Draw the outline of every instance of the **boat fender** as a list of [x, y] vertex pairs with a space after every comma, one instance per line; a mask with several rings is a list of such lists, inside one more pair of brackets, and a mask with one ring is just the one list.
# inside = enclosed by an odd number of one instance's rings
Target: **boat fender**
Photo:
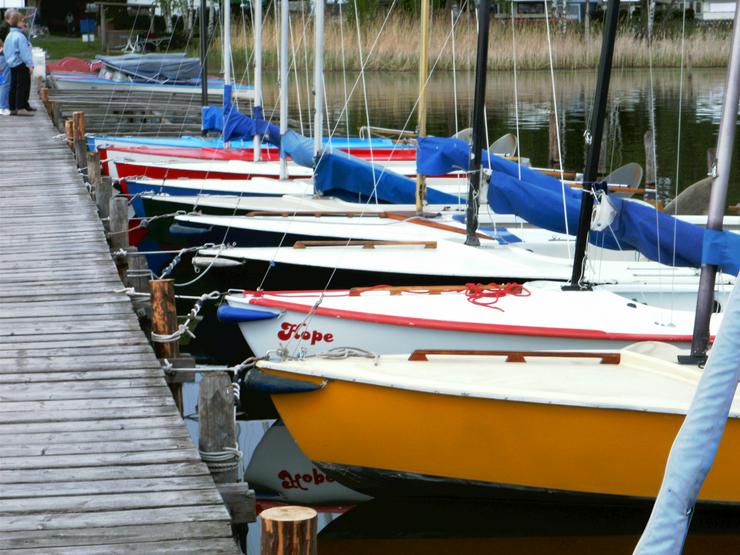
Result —
[[173, 223], [169, 228], [169, 232], [172, 236], [179, 237], [189, 237], [200, 236], [211, 232], [213, 230], [210, 226], [202, 228], [198, 227], [193, 227], [177, 223]]
[[279, 316], [279, 313], [269, 311], [252, 309], [239, 307], [235, 307], [224, 304], [217, 309], [217, 316], [219, 321], [224, 322], [246, 322], [264, 320], [276, 318]]
[[268, 374], [258, 369], [251, 369], [247, 375], [245, 382], [246, 387], [253, 390], [266, 393], [273, 394], [304, 393], [319, 390], [324, 388], [326, 384], [325, 380], [321, 383], [316, 383]]
[[611, 225], [615, 218], [617, 213], [615, 208], [608, 196], [603, 190], [598, 190], [594, 192], [596, 199], [596, 203], [592, 215], [590, 229], [594, 231], [603, 231]]

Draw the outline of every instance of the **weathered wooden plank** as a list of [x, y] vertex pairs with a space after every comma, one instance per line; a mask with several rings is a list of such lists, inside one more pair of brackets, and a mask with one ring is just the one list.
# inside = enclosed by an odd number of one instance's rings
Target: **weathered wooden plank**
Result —
[[[68, 443], [32, 443], [15, 446], [4, 445], [1, 458], [22, 457], [32, 457], [58, 455], [115, 453], [129, 453], [160, 450], [192, 448], [192, 443], [189, 437], [134, 440], [117, 441], [114, 435], [109, 442], [96, 442], [86, 443], [82, 442]], [[0, 498], [4, 496], [4, 491], [0, 491]]]
[[80, 409], [49, 411], [40, 412], [31, 410], [27, 411], [16, 411], [3, 413], [0, 431], [5, 424], [44, 422], [48, 423], [75, 420], [101, 420], [107, 418], [113, 420], [153, 416], [170, 416], [176, 409], [172, 406], [154, 406], [150, 407], [126, 407], [118, 408], [113, 415], [107, 409]]
[[125, 466], [120, 463], [106, 466], [85, 468], [83, 472], [78, 468], [59, 468], [21, 469], [0, 471], [0, 484], [16, 484], [20, 483], [37, 484], [49, 484], [59, 482], [71, 482], [83, 478], [87, 480], [135, 479], [198, 475], [210, 476], [207, 467], [199, 460], [192, 460], [183, 462], [170, 462], [158, 464], [129, 465]]
[[116, 380], [124, 378], [133, 378], [156, 377], [161, 379], [164, 375], [161, 369], [150, 368], [142, 368], [72, 371], [68, 372], [62, 371], [56, 371], [53, 373], [0, 373], [0, 384], [17, 384], [46, 383], [51, 387], [55, 386], [57, 382], [62, 382], [74, 379], [81, 381], [85, 381], [102, 383], [106, 380]]
[[0, 402], [8, 407], [0, 407], [0, 413], [13, 411], [20, 407], [27, 407], [48, 410], [56, 410], [67, 407], [106, 408], [116, 409], [122, 406], [152, 406], [162, 404], [162, 400], [172, 395], [163, 383], [162, 386], [125, 389], [118, 388], [112, 389], [91, 388], [87, 390], [77, 389], [65, 391], [58, 388], [56, 392], [45, 392], [41, 391], [25, 392], [20, 391], [9, 393], [0, 390]]
[[189, 433], [180, 421], [168, 426], [158, 426], [154, 428], [126, 428], [113, 431], [81, 431], [59, 432], [50, 433], [45, 431], [32, 433], [16, 434], [0, 434], [0, 444], [6, 447], [21, 445], [44, 445], [78, 443], [87, 443], [117, 441], [133, 441], [164, 438], [171, 439], [185, 439], [190, 437]]
[[154, 523], [165, 524], [183, 522], [209, 521], [227, 519], [225, 506], [221, 505], [200, 505], [180, 508], [176, 511], [169, 508], [155, 508], [132, 510], [80, 513], [56, 513], [33, 515], [17, 515], [0, 517], [0, 532], [5, 532], [40, 529], [53, 530], [76, 528], [109, 527]]
[[171, 539], [189, 543], [187, 540], [195, 539], [224, 538], [230, 536], [230, 530], [221, 522], [207, 521], [203, 522], [171, 523], [166, 526], [158, 525], [118, 526], [103, 528], [69, 529], [65, 530], [43, 530], [6, 532], [0, 536], [0, 550], [21, 548], [41, 550], [50, 547], [95, 545], [101, 543], [101, 537], [105, 538], [105, 544], [113, 547], [121, 543], [135, 542], [144, 538], [148, 541], [153, 542]]
[[[240, 552], [233, 540], [225, 538], [214, 538], [205, 540], [192, 540], [185, 541], [179, 540], [155, 542], [142, 542], [123, 544], [103, 544], [92, 546], [83, 546], [48, 548], [44, 549], [44, 553], [48, 555], [109, 555], [113, 554], [130, 555], [153, 555], [160, 554], [193, 555], [201, 555], [205, 553], [212, 555], [238, 555]], [[20, 549], [11, 551], [15, 554], [20, 555], [31, 553], [36, 555], [37, 551]]]
[[125, 465], [161, 464], [175, 462], [195, 462], [199, 460], [199, 456], [197, 450], [184, 448], [177, 450], [157, 450], [141, 452], [121, 453], [84, 454], [9, 458], [0, 458], [0, 470], [44, 469], [61, 468], [74, 468], [100, 466], [106, 467], [114, 464]]
[[94, 356], [102, 350], [108, 350], [116, 355], [142, 353], [147, 353], [151, 351], [151, 347], [143, 341], [138, 341], [133, 344], [127, 343], [120, 340], [118, 342], [111, 344], [109, 349], [101, 349], [100, 345], [71, 347], [29, 348], [23, 348], [12, 350], [0, 351], [0, 361], [4, 362], [8, 359], [22, 359], [29, 358], [30, 353], [36, 357], [55, 357], [53, 358], [69, 357]]

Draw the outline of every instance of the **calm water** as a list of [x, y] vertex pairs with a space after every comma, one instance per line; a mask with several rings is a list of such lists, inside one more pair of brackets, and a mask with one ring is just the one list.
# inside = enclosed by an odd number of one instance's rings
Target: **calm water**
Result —
[[[694, 70], [690, 78], [684, 74], [682, 100], [679, 104], [681, 82], [679, 69], [654, 70], [652, 84], [648, 70], [615, 70], [612, 76], [607, 146], [607, 166], [612, 169], [629, 162], [645, 163], [643, 135], [650, 128], [651, 106], [655, 121], [658, 176], [670, 179], [669, 193], [677, 182], [680, 190], [707, 175], [706, 149], [715, 146], [721, 112], [725, 75], [725, 70]], [[375, 73], [367, 73], [364, 83], [354, 74], [344, 79], [341, 73], [327, 74], [326, 82], [329, 125], [338, 134], [356, 134], [360, 127], [369, 123], [374, 126], [414, 130], [416, 123], [415, 105], [418, 95], [418, 81], [415, 73]], [[505, 133], [517, 131], [517, 107], [521, 153], [537, 165], [548, 165], [548, 137], [549, 113], [553, 105], [552, 85], [548, 72], [520, 72], [517, 81], [518, 95], [514, 96], [514, 75], [507, 72], [492, 72], [488, 75], [487, 98], [487, 115], [489, 143]], [[584, 163], [583, 131], [587, 128], [593, 100], [595, 75], [593, 71], [556, 72], [555, 83], [557, 107], [563, 133], [562, 145], [566, 169], [582, 170]], [[443, 136], [469, 126], [472, 101], [473, 73], [435, 73], [429, 85], [428, 133]], [[299, 95], [292, 80], [290, 116], [309, 133], [309, 99], [305, 77], [299, 73], [301, 114], [298, 109]], [[740, 202], [740, 162], [735, 162], [731, 182], [730, 203]], [[271, 99], [278, 98], [272, 74], [264, 79], [274, 84], [265, 90], [266, 111], [269, 115]], [[678, 144], [679, 120], [682, 134]]]

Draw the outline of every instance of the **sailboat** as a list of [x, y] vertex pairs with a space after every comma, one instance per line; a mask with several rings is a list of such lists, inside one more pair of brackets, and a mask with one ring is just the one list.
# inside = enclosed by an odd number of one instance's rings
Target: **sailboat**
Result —
[[[373, 495], [434, 492], [456, 495], [563, 498], [578, 502], [618, 503], [651, 499], [658, 491], [666, 458], [701, 376], [701, 366], [676, 363], [679, 350], [663, 343], [641, 342], [616, 352], [451, 351], [436, 347], [403, 355], [380, 356], [359, 350], [336, 350], [295, 360], [265, 360], [247, 379], [256, 387], [271, 392], [278, 411], [301, 448], [324, 471], [353, 488]], [[740, 484], [735, 478], [735, 462], [740, 454], [740, 395], [736, 394], [729, 409], [729, 417], [714, 465], [699, 494], [700, 502], [716, 504], [740, 504]], [[694, 342], [701, 344], [710, 307], [715, 266], [705, 261], [701, 290], [706, 292], [698, 306]], [[609, 0], [605, 22], [605, 40], [613, 44], [620, 0]], [[723, 143], [716, 150], [726, 155], [713, 186], [726, 192], [731, 146]], [[722, 126], [735, 125], [738, 100], [738, 86], [728, 86], [729, 119]], [[736, 15], [730, 69], [740, 64], [740, 15]], [[715, 231], [721, 224], [722, 193], [717, 192], [711, 215]], [[740, 289], [734, 292], [728, 316], [740, 316]], [[331, 424], [318, 431], [312, 423], [318, 421]], [[692, 348], [692, 354], [699, 356], [703, 348]], [[479, 9], [488, 11], [485, 0]]]

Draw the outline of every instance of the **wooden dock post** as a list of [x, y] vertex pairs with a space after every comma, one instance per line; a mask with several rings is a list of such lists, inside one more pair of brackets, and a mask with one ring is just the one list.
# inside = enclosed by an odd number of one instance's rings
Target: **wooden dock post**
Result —
[[129, 245], [128, 226], [128, 201], [126, 197], [118, 195], [110, 199], [109, 206], [109, 233], [112, 250], [127, 250]]
[[52, 104], [49, 100], [49, 89], [43, 86], [40, 90], [40, 98], [50, 118], [53, 115]]
[[261, 555], [317, 555], [317, 513], [313, 508], [294, 506], [268, 508], [260, 514], [261, 523]]
[[72, 120], [73, 132], [73, 149], [77, 163], [78, 168], [84, 168], [87, 162], [86, 157], [87, 148], [85, 140], [85, 119], [84, 112], [78, 111], [74, 111]]
[[95, 197], [96, 191], [100, 188], [101, 174], [100, 154], [96, 152], [88, 152], [86, 164], [87, 166], [87, 182], [89, 183], [90, 187], [91, 196]]
[[209, 372], [204, 374], [199, 384], [199, 402], [198, 406], [199, 422], [199, 448], [203, 458], [210, 470], [216, 483], [232, 483], [237, 481], [237, 459], [231, 464], [220, 464], [208, 460], [208, 453], [219, 453], [236, 446], [235, 411], [231, 377], [225, 372]]
[[109, 219], [110, 209], [110, 203], [112, 195], [112, 178], [103, 175], [100, 180], [99, 185], [95, 191], [95, 199], [99, 215], [104, 225], [108, 229], [110, 229]]
[[[151, 294], [152, 318], [152, 332], [162, 335], [173, 334], [177, 329], [177, 317], [174, 287], [174, 279], [155, 279], [149, 281], [149, 287]], [[154, 347], [158, 358], [173, 361], [179, 357], [179, 341], [164, 343], [154, 342]], [[182, 382], [169, 382], [168, 384], [181, 416], [183, 413]]]
[[131, 245], [128, 249], [128, 267], [126, 285], [133, 288], [138, 292], [148, 292], [151, 272], [148, 266], [146, 257], [142, 254], [138, 254], [138, 248]]
[[64, 119], [64, 132], [66, 137], [66, 141], [69, 148], [73, 150], [73, 142], [74, 138], [73, 131], [73, 124], [71, 119]]

